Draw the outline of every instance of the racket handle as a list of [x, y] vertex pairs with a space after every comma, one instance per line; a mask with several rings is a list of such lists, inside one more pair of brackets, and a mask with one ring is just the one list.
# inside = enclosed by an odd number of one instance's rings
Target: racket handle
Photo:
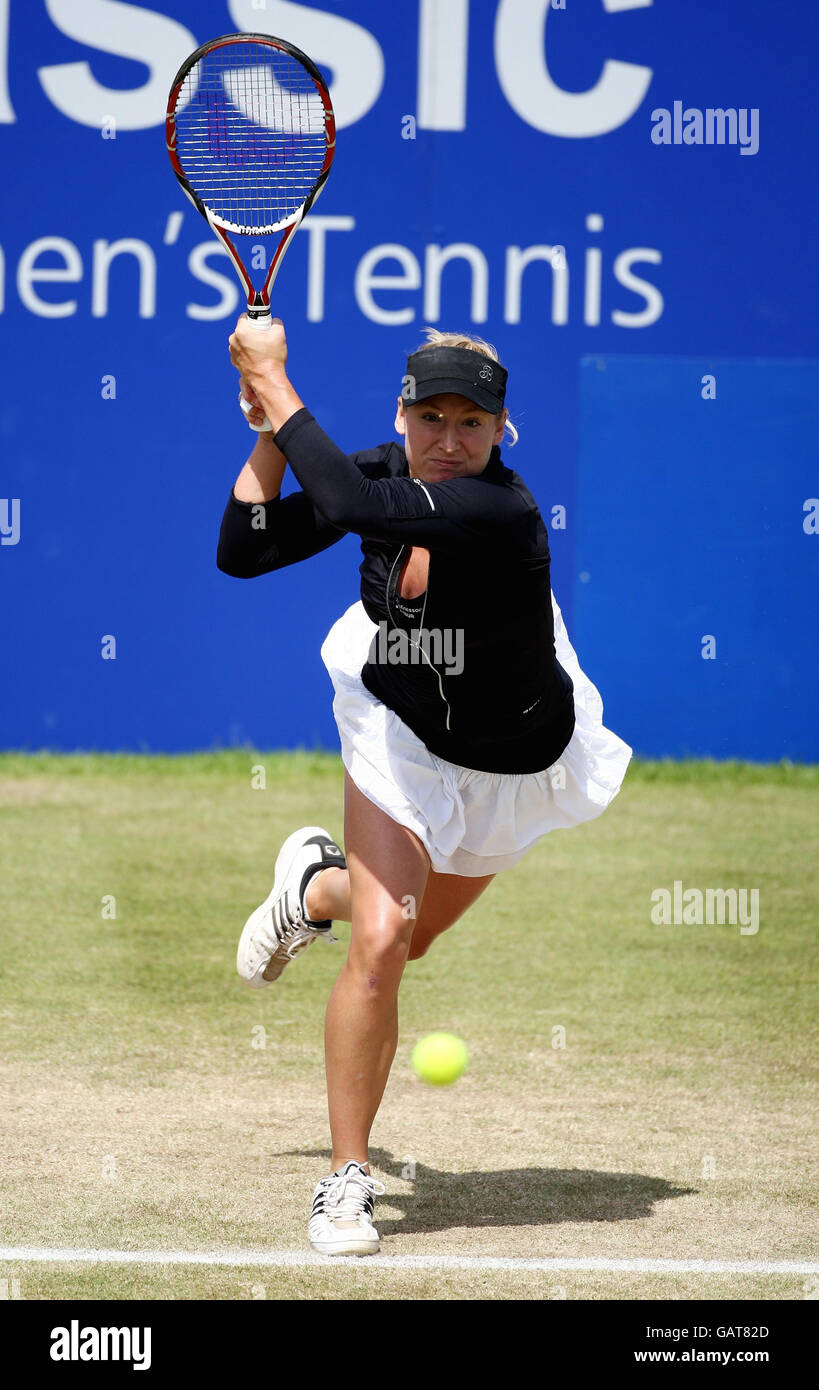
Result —
[[[270, 310], [258, 317], [248, 315], [249, 321], [256, 331], [264, 332], [269, 331], [271, 324]], [[273, 427], [266, 418], [262, 425], [254, 425], [247, 419], [248, 426], [256, 432], [273, 432]], [[240, 404], [246, 418], [254, 407], [241, 395]]]
[[[247, 420], [248, 426], [256, 432], [269, 432], [273, 431], [273, 427], [265, 417], [264, 423], [260, 425], [256, 425]], [[240, 396], [240, 406], [246, 417], [249, 415], [250, 411], [255, 407], [242, 396]]]

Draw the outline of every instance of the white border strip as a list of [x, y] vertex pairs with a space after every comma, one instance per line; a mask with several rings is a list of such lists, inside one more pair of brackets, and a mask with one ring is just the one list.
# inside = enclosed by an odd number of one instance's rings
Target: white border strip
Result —
[[62, 1263], [180, 1265], [282, 1267], [328, 1266], [341, 1263], [388, 1269], [539, 1271], [551, 1273], [574, 1271], [642, 1273], [767, 1274], [819, 1274], [819, 1262], [804, 1260], [677, 1260], [673, 1259], [559, 1258], [468, 1257], [440, 1255], [350, 1256], [326, 1256], [310, 1252], [247, 1250], [230, 1251], [116, 1250], [81, 1248], [8, 1246], [0, 1248], [0, 1261]]
[[430, 494], [418, 477], [413, 477], [413, 482], [420, 486], [425, 494], [433, 512], [436, 510], [433, 500]]

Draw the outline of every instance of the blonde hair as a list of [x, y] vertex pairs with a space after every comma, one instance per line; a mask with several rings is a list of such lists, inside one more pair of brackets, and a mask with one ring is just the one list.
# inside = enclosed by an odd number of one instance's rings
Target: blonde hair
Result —
[[[473, 350], [500, 363], [500, 358], [495, 347], [482, 339], [454, 332], [446, 332], [426, 326], [423, 330], [427, 340], [415, 351], [422, 351], [426, 348], [434, 346], [449, 347]], [[517, 443], [519, 436], [518, 431], [507, 414], [504, 431], [508, 432], [510, 447]]]

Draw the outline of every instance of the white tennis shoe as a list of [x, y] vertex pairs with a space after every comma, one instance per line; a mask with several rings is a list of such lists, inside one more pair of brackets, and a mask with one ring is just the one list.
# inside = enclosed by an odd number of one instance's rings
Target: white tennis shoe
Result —
[[326, 1255], [364, 1255], [377, 1253], [380, 1247], [379, 1235], [372, 1223], [375, 1196], [384, 1194], [386, 1190], [384, 1184], [372, 1178], [357, 1161], [349, 1161], [342, 1169], [319, 1182], [316, 1187], [308, 1230], [310, 1243], [313, 1250]]
[[253, 988], [263, 988], [278, 978], [289, 961], [320, 937], [333, 942], [338, 939], [331, 934], [332, 921], [311, 921], [306, 914], [304, 902], [309, 882], [319, 872], [328, 867], [346, 868], [346, 859], [342, 851], [325, 829], [309, 825], [291, 834], [284, 843], [276, 860], [274, 885], [267, 899], [250, 915], [241, 934], [237, 954], [237, 970], [243, 981]]

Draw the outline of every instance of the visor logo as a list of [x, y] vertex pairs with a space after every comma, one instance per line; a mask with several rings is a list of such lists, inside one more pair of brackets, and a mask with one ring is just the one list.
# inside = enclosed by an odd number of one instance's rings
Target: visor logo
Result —
[[491, 381], [493, 378], [493, 368], [487, 364], [480, 369], [479, 376], [480, 379], [486, 381]]

